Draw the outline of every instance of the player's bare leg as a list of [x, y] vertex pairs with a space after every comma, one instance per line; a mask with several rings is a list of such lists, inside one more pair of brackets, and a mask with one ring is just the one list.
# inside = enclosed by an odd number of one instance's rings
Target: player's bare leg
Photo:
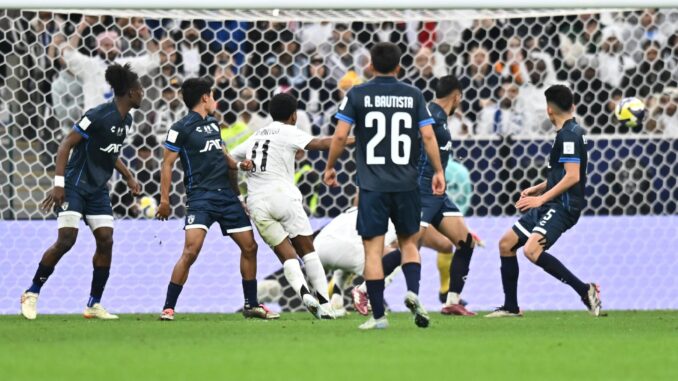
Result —
[[601, 303], [598, 286], [594, 283], [587, 284], [583, 282], [571, 272], [556, 258], [544, 250], [547, 242], [544, 235], [537, 233], [532, 233], [528, 239], [524, 247], [524, 253], [527, 258], [555, 278], [571, 287], [579, 296], [591, 314], [595, 316], [599, 316], [601, 311]]
[[262, 304], [259, 304], [257, 296], [257, 281], [256, 277], [257, 267], [257, 256], [258, 246], [254, 238], [253, 230], [246, 231], [230, 234], [231, 239], [237, 244], [241, 251], [240, 264], [240, 268], [244, 298], [244, 302], [243, 315], [247, 318], [256, 318], [269, 320], [278, 319], [280, 315], [270, 310]]
[[27, 319], [32, 320], [37, 317], [37, 300], [42, 287], [53, 272], [56, 265], [65, 254], [72, 248], [76, 241], [78, 233], [78, 229], [65, 227], [58, 229], [58, 236], [56, 242], [45, 251], [40, 261], [31, 285], [21, 296], [21, 313]]
[[398, 235], [398, 240], [402, 256], [402, 270], [405, 277], [408, 290], [405, 299], [405, 304], [413, 314], [415, 323], [418, 327], [425, 328], [429, 326], [429, 315], [421, 303], [418, 297], [420, 277], [421, 275], [421, 264], [420, 254], [418, 249], [419, 233], [415, 233], [408, 236], [404, 236]]
[[106, 283], [109, 277], [112, 258], [113, 236], [113, 228], [109, 227], [98, 227], [93, 232], [96, 244], [96, 250], [92, 260], [93, 264], [93, 275], [92, 279], [90, 297], [83, 315], [86, 318], [94, 318], [108, 320], [117, 320], [118, 316], [108, 313], [104, 307], [100, 303]]
[[288, 238], [285, 238], [282, 242], [273, 248], [274, 252], [283, 265], [283, 269], [285, 277], [288, 282], [299, 296], [301, 297], [302, 301], [312, 315], [319, 319], [321, 318], [321, 309], [320, 304], [316, 298], [310, 293], [309, 289], [300, 266], [296, 251]]
[[473, 316], [476, 314], [469, 311], [461, 304], [461, 295], [469, 270], [470, 261], [472, 256], [475, 245], [473, 238], [465, 224], [463, 217], [449, 216], [443, 218], [438, 227], [441, 233], [453, 243], [456, 249], [454, 257], [448, 269], [450, 276], [450, 282], [445, 305], [442, 310], [443, 314], [450, 315]]
[[519, 246], [519, 236], [510, 228], [499, 241], [499, 248], [501, 263], [501, 271], [502, 283], [505, 296], [504, 304], [493, 312], [487, 315], [488, 318], [505, 317], [520, 317], [522, 314], [519, 308], [517, 298], [517, 289], [519, 270], [516, 252]]
[[322, 307], [321, 317], [332, 319], [334, 318], [334, 314], [330, 305], [328, 292], [329, 292], [327, 277], [319, 257], [314, 248], [312, 236], [298, 236], [291, 239], [291, 243], [304, 262], [307, 276], [312, 286], [316, 292], [316, 296]]
[[166, 299], [160, 319], [163, 320], [174, 320], [174, 310], [179, 296], [188, 277], [190, 268], [197, 258], [204, 242], [207, 232], [206, 230], [198, 228], [185, 230], [185, 243], [181, 256], [175, 265], [172, 274], [170, 282], [168, 286]]

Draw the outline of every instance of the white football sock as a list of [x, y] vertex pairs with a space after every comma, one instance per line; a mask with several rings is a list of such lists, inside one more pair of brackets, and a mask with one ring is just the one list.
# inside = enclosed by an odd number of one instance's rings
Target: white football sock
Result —
[[367, 292], [366, 283], [367, 282], [365, 282], [361, 283], [358, 287], [358, 288], [361, 292], [365, 293]]
[[332, 278], [334, 285], [343, 291], [344, 285], [344, 279], [345, 275], [343, 270], [337, 269], [333, 272]]
[[325, 272], [317, 252], [312, 252], [303, 256], [302, 258], [305, 264], [305, 268], [308, 279], [311, 285], [317, 293], [325, 299], [325, 303], [329, 302], [328, 289], [328, 284]]
[[452, 292], [448, 292], [447, 297], [446, 304], [449, 305], [456, 304], [460, 304], [460, 299], [461, 301], [460, 294]]
[[298, 259], [288, 259], [283, 264], [283, 268], [285, 277], [289, 283], [298, 295], [301, 295], [301, 291], [302, 287], [306, 287], [308, 290]]

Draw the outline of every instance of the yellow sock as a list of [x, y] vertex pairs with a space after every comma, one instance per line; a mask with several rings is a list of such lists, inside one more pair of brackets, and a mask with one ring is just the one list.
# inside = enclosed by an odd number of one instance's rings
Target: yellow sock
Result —
[[452, 261], [453, 253], [447, 252], [437, 252], [437, 267], [439, 272], [440, 278], [440, 294], [445, 294], [449, 291], [450, 273], [450, 266]]

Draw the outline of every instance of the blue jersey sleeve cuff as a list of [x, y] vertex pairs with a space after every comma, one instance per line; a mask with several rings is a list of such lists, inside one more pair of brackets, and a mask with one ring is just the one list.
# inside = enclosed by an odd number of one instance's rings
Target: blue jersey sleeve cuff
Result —
[[340, 113], [338, 113], [334, 116], [338, 119], [347, 122], [347, 123], [354, 124], [354, 120], [350, 117]]
[[425, 126], [428, 125], [433, 125], [435, 122], [433, 118], [430, 118], [423, 120], [419, 122], [419, 126], [420, 128]]
[[566, 157], [562, 157], [559, 159], [559, 163], [580, 163], [580, 158], [572, 158]]
[[182, 148], [173, 145], [169, 143], [165, 142], [164, 145], [165, 147], [171, 151], [175, 152], [179, 152], [181, 149]]
[[86, 139], [89, 139], [89, 135], [76, 124], [73, 127], [74, 130], [81, 135]]

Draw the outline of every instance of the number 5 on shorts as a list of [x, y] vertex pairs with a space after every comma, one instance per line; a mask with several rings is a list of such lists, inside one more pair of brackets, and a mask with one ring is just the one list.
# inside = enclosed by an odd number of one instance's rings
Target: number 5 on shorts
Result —
[[546, 222], [552, 218], [555, 211], [554, 209], [549, 209], [542, 219], [541, 218], [540, 224], [541, 226], [545, 226]]

